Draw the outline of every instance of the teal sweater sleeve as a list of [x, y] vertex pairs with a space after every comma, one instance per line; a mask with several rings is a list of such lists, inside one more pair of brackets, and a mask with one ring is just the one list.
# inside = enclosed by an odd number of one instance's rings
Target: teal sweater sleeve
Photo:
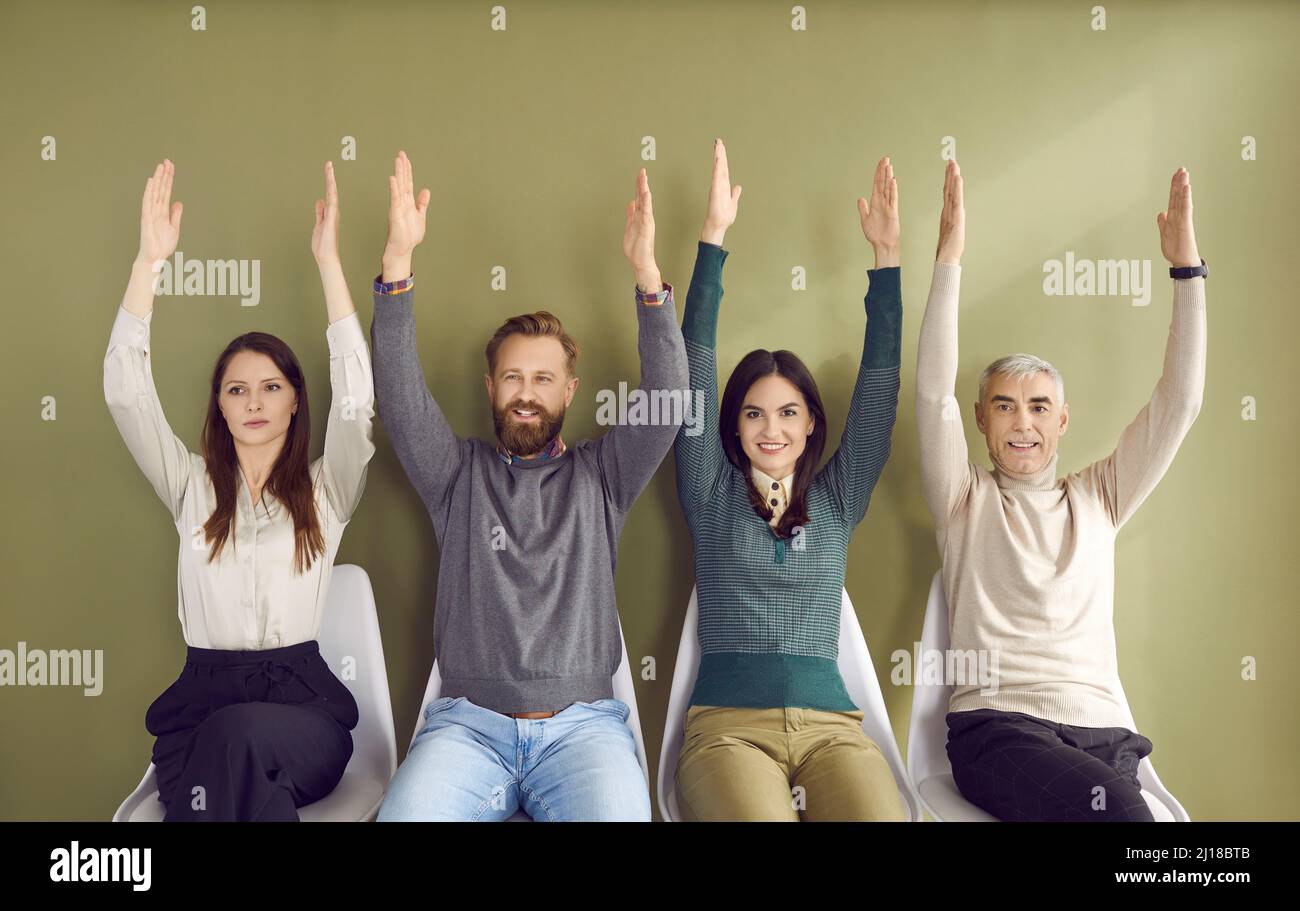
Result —
[[856, 526], [865, 515], [871, 495], [890, 454], [892, 433], [896, 418], [899, 388], [902, 311], [899, 267], [868, 270], [870, 287], [864, 301], [867, 317], [862, 357], [841, 442], [822, 472], [843, 520], [851, 527]]
[[721, 279], [722, 267], [728, 254], [721, 246], [700, 241], [697, 247], [697, 257], [687, 293], [682, 329], [687, 356], [691, 401], [688, 421], [679, 429], [674, 448], [679, 501], [689, 525], [694, 526], [694, 518], [716, 494], [725, 468], [726, 456], [722, 449], [719, 429], [716, 351], [717, 320], [723, 291]]

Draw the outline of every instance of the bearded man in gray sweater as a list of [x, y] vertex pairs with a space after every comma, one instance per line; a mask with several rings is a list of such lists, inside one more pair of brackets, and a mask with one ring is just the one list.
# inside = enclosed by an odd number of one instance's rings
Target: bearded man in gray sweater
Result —
[[[372, 341], [377, 411], [401, 463], [430, 514], [440, 551], [434, 638], [442, 695], [425, 706], [423, 725], [388, 789], [378, 820], [505, 820], [521, 809], [535, 820], [650, 820], [649, 794], [627, 721], [629, 706], [613, 697], [612, 679], [623, 655], [615, 595], [616, 548], [628, 512], [669, 450], [686, 415], [685, 407], [627, 411], [629, 417], [597, 439], [565, 444], [559, 431], [579, 383], [574, 369], [579, 348], [547, 310], [511, 318], [497, 330], [487, 345], [485, 382], [498, 438], [492, 442], [456, 436], [426, 385], [417, 352], [411, 253], [423, 238], [430, 191], [415, 196], [411, 165], [403, 151], [390, 178], [389, 229], [381, 276], [376, 281]], [[654, 225], [648, 179], [640, 170], [636, 197], [628, 206], [623, 249], [635, 273], [641, 385], [631, 396], [666, 404], [688, 386], [688, 367], [670, 286], [661, 282], [653, 251]]]

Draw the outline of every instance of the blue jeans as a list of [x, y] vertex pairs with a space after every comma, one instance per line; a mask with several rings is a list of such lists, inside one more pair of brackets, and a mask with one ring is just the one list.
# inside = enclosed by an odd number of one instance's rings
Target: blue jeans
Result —
[[574, 703], [552, 717], [540, 719], [518, 719], [475, 705], [465, 697], [441, 697], [424, 707], [425, 724], [389, 785], [377, 821], [504, 821], [520, 809], [537, 821], [651, 821], [651, 811], [646, 781], [637, 757], [634, 738], [626, 723], [629, 707], [616, 698]]

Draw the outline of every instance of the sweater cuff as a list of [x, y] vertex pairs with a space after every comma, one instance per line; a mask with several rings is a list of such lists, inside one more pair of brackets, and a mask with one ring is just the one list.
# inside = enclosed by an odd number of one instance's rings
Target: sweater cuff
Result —
[[868, 318], [862, 364], [869, 369], [895, 368], [901, 364], [901, 341], [902, 309], [899, 267], [888, 267], [881, 269], [867, 270], [870, 280], [869, 289], [865, 299], [865, 306]]
[[958, 294], [960, 286], [961, 269], [960, 265], [936, 261], [934, 265], [931, 288], [932, 292], [944, 295]]
[[697, 242], [697, 256], [687, 294], [687, 305], [681, 331], [684, 338], [707, 347], [715, 347], [719, 305], [722, 294], [721, 285], [722, 268], [729, 253], [718, 245], [701, 241]]

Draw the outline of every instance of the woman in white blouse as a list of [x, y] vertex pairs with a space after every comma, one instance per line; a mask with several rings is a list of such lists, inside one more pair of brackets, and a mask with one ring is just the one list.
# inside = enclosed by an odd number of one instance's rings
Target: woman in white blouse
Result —
[[326, 199], [317, 201], [312, 246], [324, 287], [332, 396], [322, 456], [309, 464], [310, 418], [306, 384], [296, 356], [283, 341], [267, 333], [249, 332], [234, 338], [217, 359], [210, 384], [201, 453], [190, 452], [165, 419], [152, 377], [149, 354], [155, 271], [177, 249], [182, 203], [170, 203], [175, 165], [165, 160], [147, 182], [142, 200], [140, 249], [109, 340], [104, 366], [105, 400], [130, 453], [170, 512], [179, 537], [178, 610], [188, 653], [182, 674], [148, 709], [145, 726], [156, 738], [152, 754], [167, 820], [296, 820], [296, 808], [324, 797], [338, 784], [352, 752], [351, 732], [358, 720], [356, 702], [322, 659], [317, 642], [336, 549], [364, 489], [367, 465], [372, 455], [373, 383], [368, 349], [338, 257], [338, 200], [332, 165], [325, 165]]

